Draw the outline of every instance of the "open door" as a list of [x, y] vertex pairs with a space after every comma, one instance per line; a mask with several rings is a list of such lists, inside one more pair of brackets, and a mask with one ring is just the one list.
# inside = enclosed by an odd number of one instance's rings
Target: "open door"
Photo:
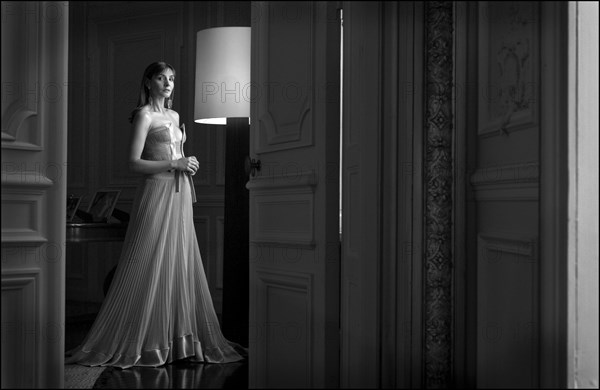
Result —
[[250, 157], [261, 161], [261, 170], [246, 184], [250, 194], [249, 341], [249, 387], [337, 387], [339, 383], [339, 92], [339, 21], [334, 2], [256, 2], [252, 8], [252, 100], [250, 146]]
[[63, 388], [64, 382], [64, 289], [66, 211], [66, 181], [68, 30], [68, 2], [22, 2], [2, 1], [2, 10], [2, 266], [2, 388]]
[[566, 340], [564, 335], [566, 266], [565, 171], [565, 117], [566, 107], [564, 55], [566, 6], [560, 3], [528, 2], [513, 3], [493, 2], [469, 3], [465, 14], [470, 22], [466, 31], [459, 25], [458, 52], [466, 58], [467, 67], [458, 67], [458, 86], [466, 86], [463, 91], [468, 152], [469, 196], [467, 287], [469, 332], [466, 337], [470, 352], [469, 365], [474, 369], [472, 386], [479, 388], [531, 388], [564, 386], [566, 372], [563, 347]]

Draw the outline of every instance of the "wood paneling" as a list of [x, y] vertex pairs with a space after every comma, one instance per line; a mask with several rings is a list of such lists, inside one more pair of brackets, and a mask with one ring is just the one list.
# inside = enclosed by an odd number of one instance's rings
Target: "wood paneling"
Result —
[[291, 246], [306, 246], [311, 247], [315, 245], [314, 222], [314, 187], [316, 183], [314, 171], [296, 176], [263, 176], [252, 181], [248, 186], [255, 194], [252, 213], [260, 217], [255, 222], [254, 228], [251, 232], [250, 239], [251, 243], [286, 243]]
[[[251, 104], [250, 157], [260, 159], [263, 167], [246, 185], [250, 192], [250, 292], [249, 383], [249, 387], [339, 387], [339, 171], [328, 177], [328, 167], [339, 167], [339, 23], [334, 2], [254, 2], [252, 9], [252, 74], [254, 99]], [[254, 329], [267, 336], [253, 336]]]
[[[44, 11], [37, 2], [5, 2], [2, 7], [3, 16], [2, 35], [14, 38], [3, 40], [2, 46], [3, 56], [12, 60], [2, 63], [3, 85], [2, 110], [2, 149], [13, 149], [39, 151], [43, 149], [43, 133], [39, 124], [39, 102], [43, 99], [60, 99], [65, 86], [49, 83], [41, 84], [38, 71], [40, 64], [40, 25], [35, 18], [41, 18], [40, 13]], [[53, 12], [56, 17], [61, 16]], [[55, 9], [60, 12], [60, 8]]]
[[[260, 136], [255, 147], [257, 153], [312, 145], [313, 117], [313, 103], [315, 87], [312, 63], [315, 49], [313, 20], [315, 11], [313, 2], [285, 2], [270, 4], [270, 11], [261, 15], [262, 28], [255, 30], [265, 44], [257, 47], [257, 65], [260, 73], [259, 80], [265, 81], [253, 83], [250, 94], [252, 99], [258, 103], [257, 121]], [[282, 48], [294, 48], [281, 55]], [[292, 22], [295, 28], [289, 27]]]
[[36, 388], [39, 382], [37, 376], [40, 363], [39, 344], [36, 339], [45, 329], [41, 329], [42, 325], [40, 313], [40, 269], [15, 269], [8, 271], [2, 270], [2, 313], [3, 351], [11, 351], [10, 359], [2, 359], [2, 371], [7, 374], [7, 379], [2, 378], [2, 388]]
[[[313, 343], [312, 321], [314, 316], [312, 278], [311, 274], [287, 272], [283, 271], [277, 272], [266, 269], [257, 269], [258, 284], [256, 288], [261, 300], [265, 305], [258, 306], [256, 316], [258, 321], [250, 330], [250, 338], [261, 350], [258, 354], [266, 359], [265, 369], [258, 373], [261, 382], [265, 383], [266, 387], [275, 388], [292, 383], [298, 387], [313, 387], [312, 376], [314, 361], [311, 355], [314, 348]], [[296, 353], [286, 353], [292, 348]]]
[[540, 271], [539, 246], [540, 218], [539, 203], [540, 159], [540, 105], [543, 98], [540, 94], [540, 27], [541, 15], [538, 2], [505, 3], [482, 2], [477, 4], [477, 47], [469, 46], [478, 54], [471, 56], [476, 71], [468, 75], [467, 83], [478, 74], [479, 79], [467, 102], [477, 113], [477, 129], [467, 130], [467, 136], [473, 147], [470, 151], [471, 176], [469, 184], [474, 200], [470, 229], [477, 237], [477, 249], [470, 243], [470, 252], [478, 260], [469, 264], [471, 277], [476, 277], [476, 301], [472, 300], [476, 325], [470, 337], [476, 339], [476, 354], [474, 359], [477, 387], [514, 387], [537, 388], [540, 382]]
[[68, 2], [22, 2], [2, 1], [2, 10], [2, 175], [2, 388], [64, 388], [64, 253], [66, 210], [66, 140], [67, 136], [68, 62]]

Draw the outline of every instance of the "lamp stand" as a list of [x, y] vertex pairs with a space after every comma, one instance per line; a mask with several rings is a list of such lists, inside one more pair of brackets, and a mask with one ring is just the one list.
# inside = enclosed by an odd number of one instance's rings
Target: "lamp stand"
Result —
[[248, 346], [249, 288], [249, 192], [246, 188], [248, 177], [245, 170], [245, 159], [249, 152], [249, 127], [248, 118], [227, 118], [226, 130], [225, 198], [224, 227], [223, 272], [223, 289], [222, 330], [225, 337], [246, 347]]

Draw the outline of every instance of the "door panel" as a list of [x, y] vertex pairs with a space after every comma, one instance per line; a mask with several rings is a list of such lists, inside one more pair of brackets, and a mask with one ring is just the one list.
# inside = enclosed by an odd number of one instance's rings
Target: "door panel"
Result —
[[2, 388], [64, 388], [64, 278], [66, 215], [66, 146], [67, 132], [68, 2], [6, 2], [2, 1], [2, 12], [2, 257]]
[[250, 194], [250, 252], [249, 387], [337, 387], [339, 371], [339, 263], [338, 208], [339, 184], [338, 175], [339, 141], [339, 28], [334, 4], [326, 2], [256, 2], [252, 8], [252, 95], [250, 142], [250, 154], [261, 161], [261, 169], [247, 184]]
[[469, 78], [478, 87], [470, 96], [468, 104], [476, 113], [476, 126], [469, 128], [467, 136], [474, 148], [471, 152], [471, 175], [470, 180], [475, 206], [474, 230], [477, 241], [470, 243], [477, 260], [472, 266], [476, 267], [476, 387], [538, 387], [539, 381], [540, 290], [539, 219], [540, 78], [540, 6], [533, 2], [504, 3], [500, 2], [481, 2], [469, 5], [476, 7], [476, 28], [477, 44], [469, 47], [477, 54], [472, 61], [478, 79]]

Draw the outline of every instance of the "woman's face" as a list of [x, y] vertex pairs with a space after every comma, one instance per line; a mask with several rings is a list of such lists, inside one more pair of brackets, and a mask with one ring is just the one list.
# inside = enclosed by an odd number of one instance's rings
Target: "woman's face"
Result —
[[174, 79], [175, 77], [172, 70], [166, 67], [161, 73], [154, 75], [152, 79], [149, 82], [150, 95], [155, 98], [162, 97], [166, 99], [170, 97], [173, 91], [174, 85]]

